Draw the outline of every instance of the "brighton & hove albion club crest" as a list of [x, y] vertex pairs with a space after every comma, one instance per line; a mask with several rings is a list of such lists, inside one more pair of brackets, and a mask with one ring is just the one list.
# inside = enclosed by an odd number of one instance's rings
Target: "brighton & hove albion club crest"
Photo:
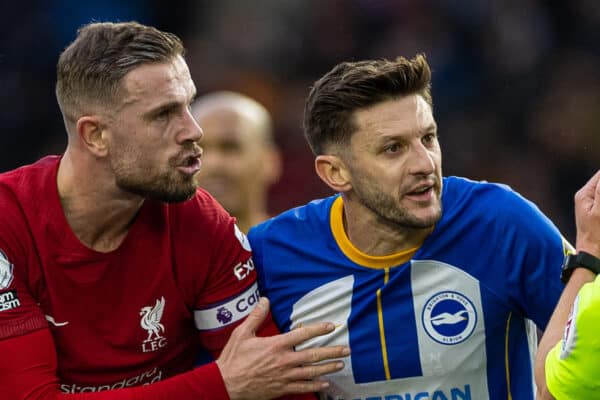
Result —
[[13, 272], [13, 264], [11, 264], [5, 254], [0, 250], [0, 290], [8, 288], [12, 282], [14, 277]]
[[140, 324], [143, 329], [147, 331], [147, 338], [143, 341], [142, 346], [143, 352], [150, 352], [155, 351], [166, 346], [167, 342], [166, 338], [160, 334], [165, 332], [165, 326], [160, 322], [162, 317], [165, 305], [165, 301], [164, 297], [159, 298], [153, 306], [146, 306], [141, 308], [140, 315], [141, 317]]
[[422, 323], [428, 335], [436, 342], [447, 345], [452, 345], [460, 343], [467, 339], [471, 335], [475, 328], [477, 321], [477, 314], [473, 303], [466, 297], [458, 292], [450, 291], [445, 291], [436, 294], [429, 299], [425, 304], [422, 314]]

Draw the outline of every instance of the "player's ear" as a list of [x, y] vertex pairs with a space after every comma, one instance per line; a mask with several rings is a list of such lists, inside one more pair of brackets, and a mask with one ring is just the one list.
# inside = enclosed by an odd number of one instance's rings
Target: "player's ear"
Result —
[[87, 115], [79, 118], [76, 123], [76, 131], [81, 141], [82, 145], [95, 155], [101, 157], [107, 155], [107, 146], [105, 134], [105, 125], [102, 121], [102, 117], [95, 115]]
[[316, 172], [320, 179], [336, 192], [346, 192], [352, 188], [350, 177], [350, 174], [343, 160], [339, 156], [328, 154], [326, 155], [318, 155], [315, 160], [315, 166]]

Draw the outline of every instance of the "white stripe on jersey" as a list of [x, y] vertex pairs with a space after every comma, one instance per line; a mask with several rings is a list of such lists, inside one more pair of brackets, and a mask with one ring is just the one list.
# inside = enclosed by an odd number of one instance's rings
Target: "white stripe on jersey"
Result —
[[[424, 376], [357, 384], [353, 375], [352, 357], [344, 358], [345, 365], [344, 369], [326, 377], [331, 386], [321, 394], [325, 397], [333, 399], [365, 399], [371, 397], [398, 399], [423, 399], [436, 398], [489, 400], [487, 381], [485, 338], [481, 296], [478, 281], [462, 270], [438, 261], [425, 260], [411, 262], [411, 280], [420, 360]], [[350, 345], [347, 320], [351, 312], [354, 278], [350, 275], [313, 289], [295, 303], [292, 312], [290, 329], [311, 323], [328, 321], [336, 323], [337, 329], [330, 334], [316, 338], [298, 348], [332, 345]], [[448, 335], [444, 329], [456, 323], [455, 319], [467, 320], [464, 330]], [[443, 312], [444, 302], [451, 306], [455, 305], [458, 311]], [[406, 325], [402, 329], [412, 329]]]

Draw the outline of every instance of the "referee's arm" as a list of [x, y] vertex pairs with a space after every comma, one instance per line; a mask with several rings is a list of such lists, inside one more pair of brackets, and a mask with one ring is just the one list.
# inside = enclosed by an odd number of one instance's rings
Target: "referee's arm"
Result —
[[572, 276], [564, 290], [548, 325], [543, 335], [538, 348], [535, 365], [535, 372], [536, 384], [538, 393], [536, 398], [539, 400], [554, 400], [546, 385], [545, 363], [548, 354], [553, 347], [562, 340], [565, 327], [569, 314], [576, 296], [580, 289], [585, 283], [593, 281], [595, 276], [592, 272], [582, 268], [579, 268], [574, 271]]
[[[551, 349], [561, 340], [570, 310], [579, 291], [584, 284], [595, 280], [595, 274], [583, 268], [576, 268], [562, 294], [558, 304], [542, 337], [536, 358], [535, 369], [535, 375], [539, 399], [553, 399], [547, 387], [545, 369], [546, 358]], [[583, 251], [600, 258], [600, 170], [575, 194], [575, 213], [577, 230], [576, 245], [577, 251]], [[592, 353], [591, 357], [598, 356]]]

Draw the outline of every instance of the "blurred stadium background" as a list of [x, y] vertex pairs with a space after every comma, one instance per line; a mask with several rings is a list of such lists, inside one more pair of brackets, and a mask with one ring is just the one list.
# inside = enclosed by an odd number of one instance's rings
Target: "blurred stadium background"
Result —
[[6, 171], [50, 153], [61, 153], [67, 141], [54, 95], [55, 65], [60, 51], [73, 39], [78, 26], [91, 21], [136, 20], [178, 34], [188, 49], [187, 59], [199, 93], [225, 89], [240, 91], [263, 102], [274, 115], [276, 138], [284, 153], [284, 176], [271, 192], [270, 208], [273, 213], [330, 193], [313, 174], [312, 156], [301, 134], [302, 105], [312, 82], [340, 61], [373, 58], [413, 57], [416, 52], [425, 52], [434, 72], [433, 91], [436, 115], [443, 148], [445, 174], [507, 183], [533, 201], [558, 224], [569, 240], [574, 241], [573, 194], [600, 165], [600, 3], [596, 0], [260, 0], [80, 1], [64, 0], [5, 2], [0, 6], [0, 171]]

